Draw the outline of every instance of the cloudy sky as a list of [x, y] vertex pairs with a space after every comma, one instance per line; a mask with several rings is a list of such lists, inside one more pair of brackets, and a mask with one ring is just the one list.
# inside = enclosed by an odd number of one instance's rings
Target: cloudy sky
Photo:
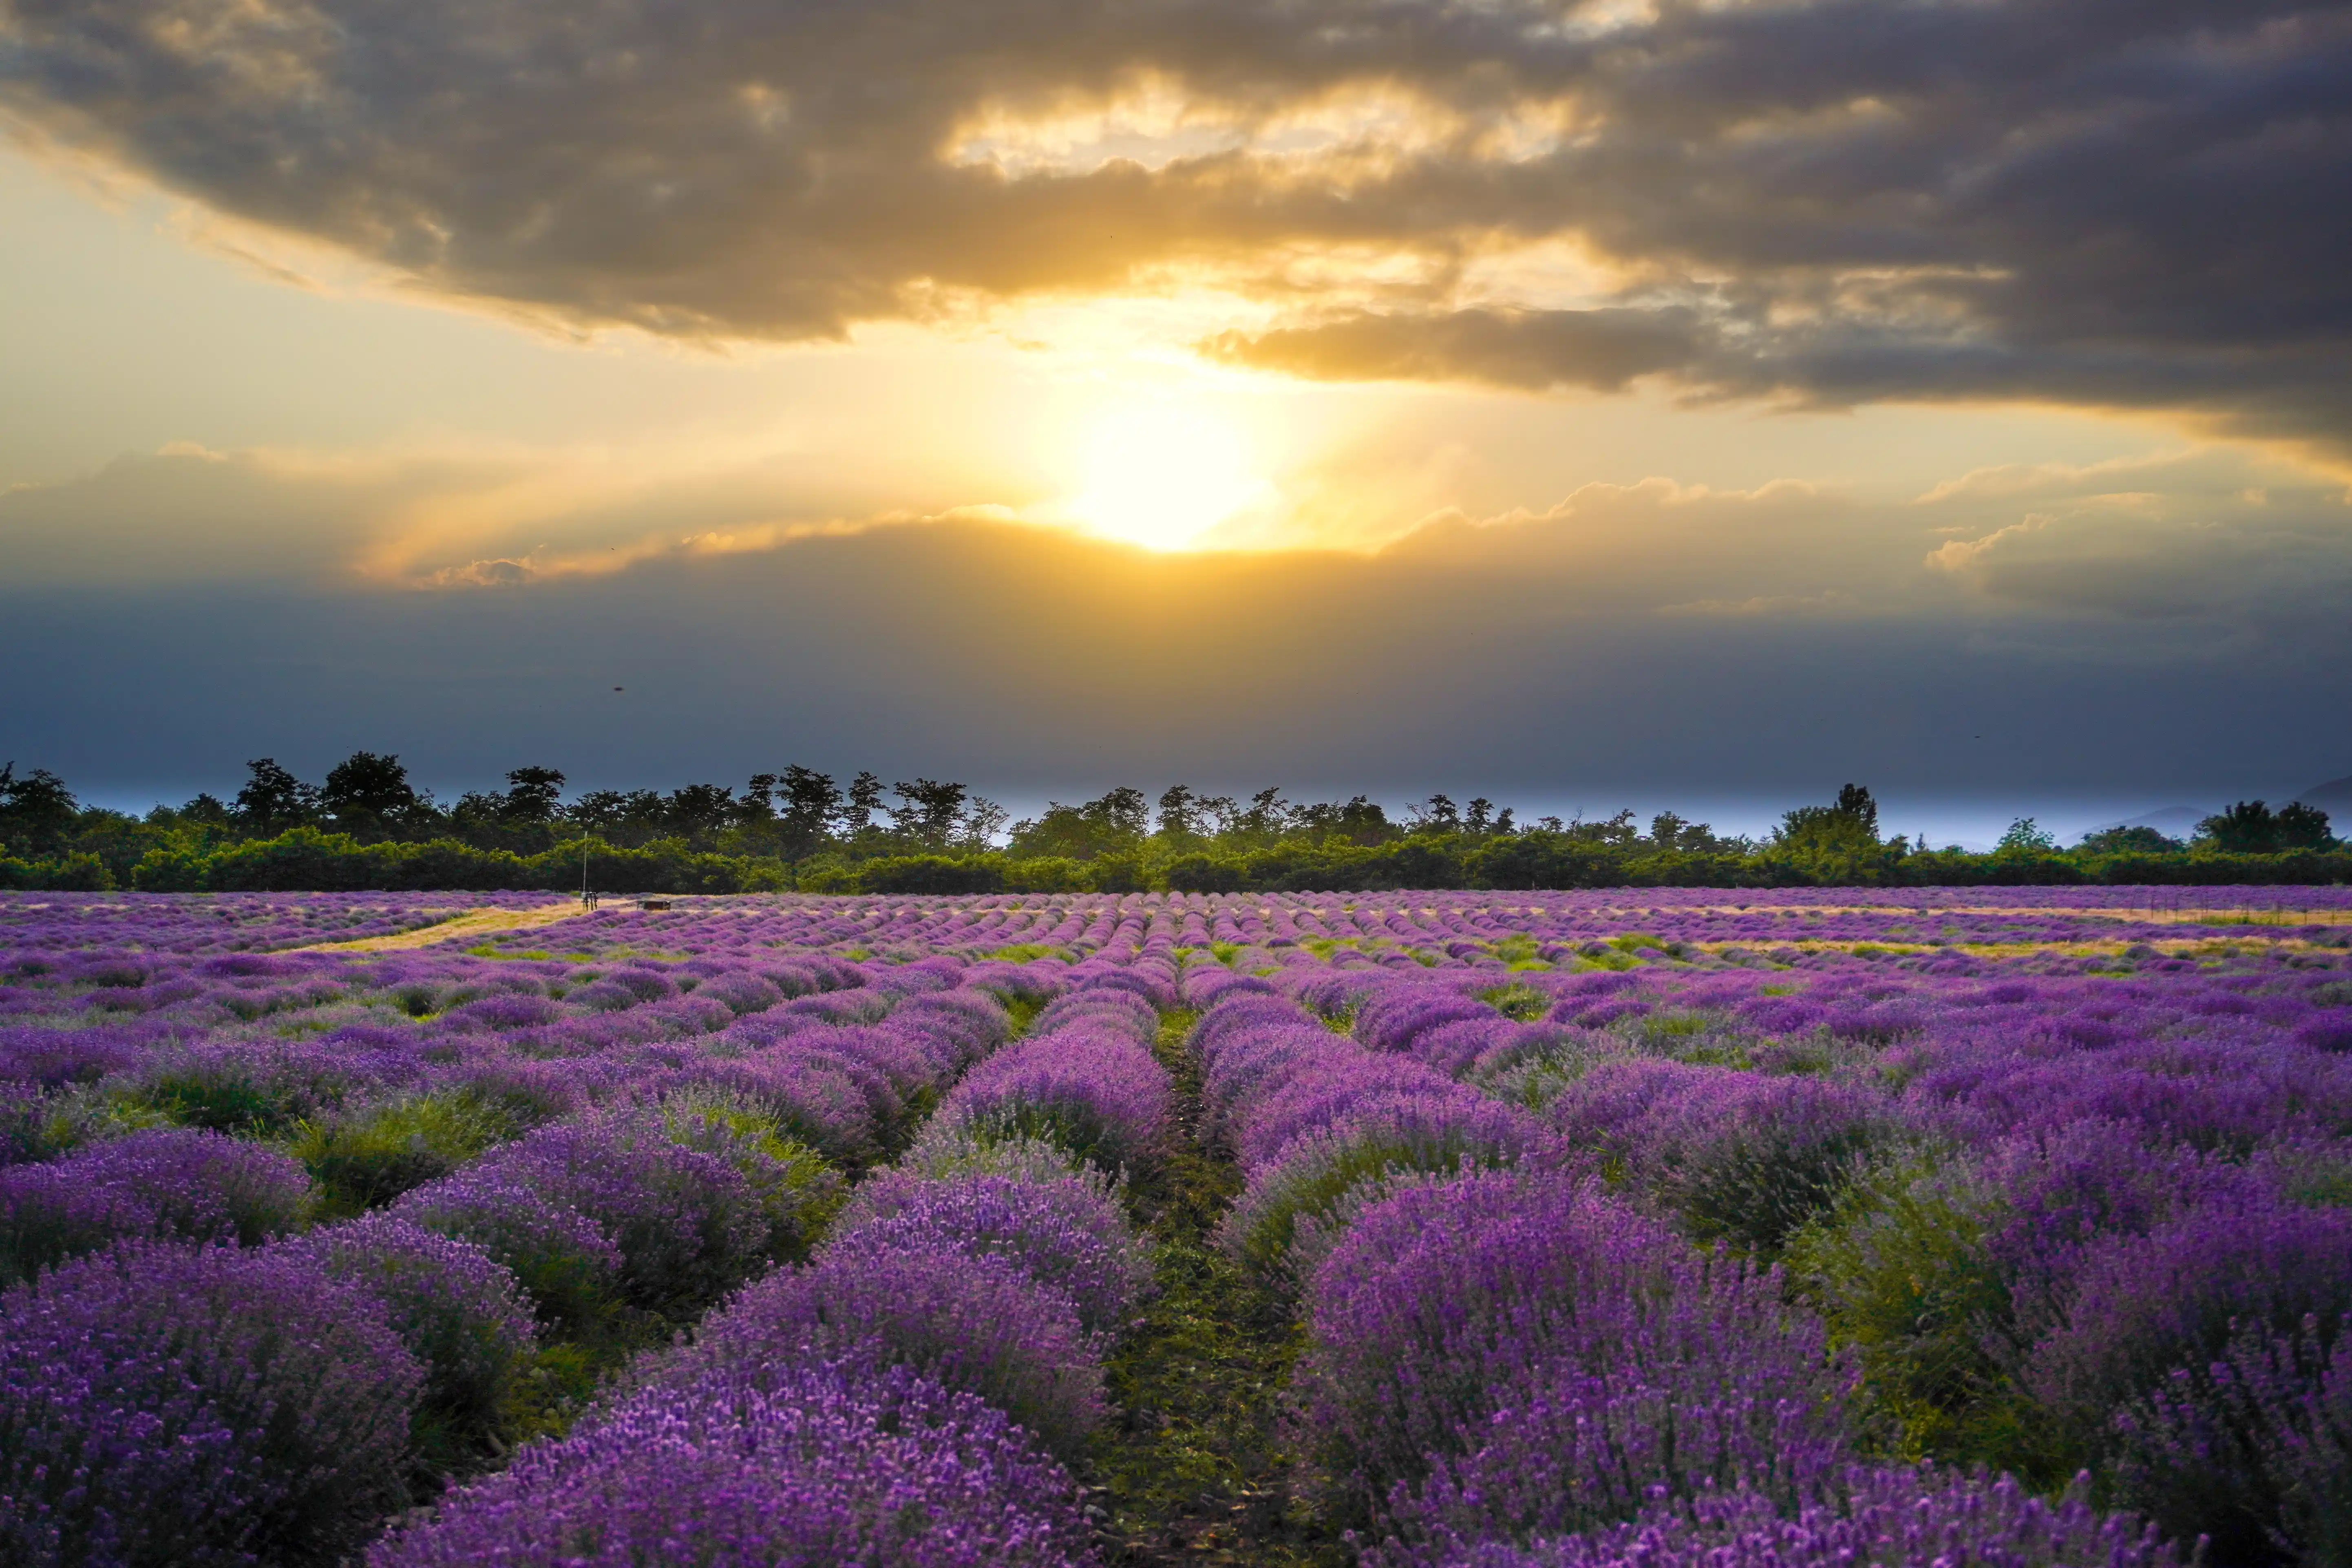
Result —
[[2264, 0], [0, 0], [0, 751], [126, 805], [228, 784], [265, 752], [314, 774], [353, 747], [397, 751], [445, 794], [541, 762], [589, 784], [663, 784], [805, 763], [962, 778], [1019, 803], [1129, 783], [1475, 794], [1587, 812], [1694, 802], [1731, 821], [1859, 779], [1940, 828], [2033, 808], [2063, 822], [2304, 787], [2352, 766], [2352, 6]]

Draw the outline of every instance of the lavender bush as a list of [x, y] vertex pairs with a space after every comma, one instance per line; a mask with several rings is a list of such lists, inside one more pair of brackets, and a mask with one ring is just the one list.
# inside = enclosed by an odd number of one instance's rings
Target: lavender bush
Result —
[[969, 1074], [946, 1099], [940, 1117], [989, 1138], [1038, 1138], [1059, 1144], [1077, 1156], [1107, 1170], [1150, 1170], [1163, 1155], [1171, 1132], [1167, 1072], [1135, 1038], [1085, 1023], [1075, 1023], [1001, 1051]]
[[1366, 1207], [1318, 1269], [1307, 1294], [1311, 1345], [1297, 1375], [1301, 1426], [1358, 1510], [1386, 1505], [1398, 1519], [1460, 1531], [1480, 1506], [1525, 1530], [1623, 1516], [1654, 1487], [1774, 1478], [1772, 1457], [1824, 1465], [1840, 1453], [1844, 1370], [1826, 1360], [1820, 1325], [1780, 1305], [1777, 1279], [1692, 1256], [1670, 1235], [1577, 1181], [1475, 1172], [1404, 1186]]
[[1646, 1059], [1598, 1065], [1557, 1098], [1551, 1112], [1569, 1141], [1601, 1147], [1680, 1218], [1696, 1240], [1725, 1240], [1747, 1251], [1771, 1256], [1796, 1228], [1828, 1207], [1872, 1153], [1898, 1135], [1897, 1120], [1881, 1097], [1863, 1089], [1808, 1079], [1767, 1077], [1729, 1068]]
[[729, 1160], [682, 1146], [672, 1139], [657, 1111], [612, 1110], [582, 1121], [552, 1124], [479, 1158], [459, 1178], [483, 1182], [510, 1181], [546, 1203], [591, 1221], [619, 1256], [616, 1289], [633, 1307], [667, 1315], [688, 1312], [710, 1303], [765, 1265], [773, 1226], [756, 1192]]
[[177, 1129], [136, 1131], [53, 1163], [0, 1168], [0, 1281], [26, 1279], [42, 1268], [123, 1238], [154, 1236], [252, 1245], [293, 1228], [304, 1219], [310, 1186], [300, 1167], [282, 1154], [218, 1134]]
[[791, 1138], [780, 1125], [748, 1100], [721, 1090], [687, 1090], [663, 1099], [659, 1112], [666, 1135], [681, 1147], [725, 1160], [741, 1178], [767, 1228], [758, 1254], [766, 1260], [802, 1261], [845, 1202], [847, 1189], [842, 1176], [818, 1152]]
[[2352, 1309], [2352, 1211], [2317, 1211], [2260, 1197], [2200, 1206], [2140, 1236], [2119, 1236], [2094, 1245], [2083, 1264], [2061, 1322], [2023, 1353], [2018, 1380], [2084, 1452], [2101, 1456], [2112, 1450], [2114, 1419], [2130, 1403], [2159, 1392], [2176, 1369], [2206, 1367], [2221, 1356], [2241, 1327], [2272, 1334], [2293, 1332], [2308, 1316], [2332, 1325]]
[[877, 1178], [859, 1193], [857, 1213], [847, 1219], [826, 1247], [825, 1258], [842, 1268], [855, 1267], [855, 1259], [945, 1248], [1004, 1256], [1036, 1281], [1067, 1296], [1087, 1331], [1115, 1334], [1151, 1281], [1151, 1262], [1124, 1215], [1100, 1191], [1072, 1173], [1043, 1178], [989, 1174], [959, 1174], [938, 1180]]
[[382, 1205], [415, 1187], [447, 1174], [486, 1149], [520, 1131], [514, 1121], [471, 1093], [460, 1091], [406, 1096], [327, 1121], [299, 1125], [287, 1147], [319, 1183], [329, 1212], [346, 1216]]
[[1040, 1283], [1010, 1258], [945, 1247], [868, 1255], [856, 1250], [802, 1268], [782, 1269], [744, 1290], [658, 1376], [672, 1383], [723, 1369], [749, 1369], [808, 1349], [842, 1352], [862, 1347], [891, 1363], [906, 1364], [1003, 1410], [1057, 1455], [1073, 1456], [1104, 1415], [1099, 1356], [1068, 1297]]
[[[1442, 1560], [1451, 1568], [1819, 1568], [1869, 1563], [1876, 1568], [2174, 1568], [2183, 1558], [2150, 1528], [2127, 1514], [2103, 1514], [2091, 1505], [2085, 1479], [2052, 1503], [2035, 1496], [2011, 1479], [1955, 1475], [1923, 1468], [1848, 1470], [1817, 1500], [1787, 1513], [1769, 1494], [1737, 1488], [1660, 1500], [1623, 1525], [1522, 1547], [1498, 1542], [1466, 1547]], [[1367, 1552], [1367, 1568], [1405, 1568], [1430, 1560], [1416, 1552]]]
[[362, 1541], [379, 1519], [404, 1502], [409, 1421], [424, 1376], [375, 1300], [362, 1289], [332, 1280], [309, 1258], [277, 1249], [247, 1251], [149, 1242], [123, 1244], [0, 1294], [0, 1553], [12, 1563], [120, 1565], [331, 1564]]
[[880, 1368], [855, 1358], [793, 1360], [751, 1378], [721, 1374], [647, 1388], [561, 1440], [527, 1447], [509, 1470], [450, 1499], [432, 1519], [396, 1533], [368, 1554], [369, 1568], [453, 1568], [494, 1563], [522, 1568], [583, 1568], [679, 1563], [718, 1565], [866, 1563], [923, 1568], [1076, 1568], [1094, 1562], [1066, 1472], [1036, 1451], [1002, 1413], [901, 1366]]
[[329, 1277], [354, 1284], [383, 1305], [392, 1328], [424, 1369], [425, 1381], [414, 1425], [414, 1446], [428, 1472], [467, 1467], [488, 1450], [496, 1435], [503, 1405], [537, 1346], [530, 1308], [513, 1275], [478, 1247], [382, 1213], [311, 1232], [286, 1246], [314, 1261]]
[[408, 1193], [388, 1212], [422, 1227], [476, 1244], [516, 1277], [542, 1324], [568, 1332], [589, 1331], [607, 1314], [615, 1300], [625, 1260], [620, 1250], [593, 1218], [542, 1196], [517, 1174], [499, 1170], [469, 1168]]

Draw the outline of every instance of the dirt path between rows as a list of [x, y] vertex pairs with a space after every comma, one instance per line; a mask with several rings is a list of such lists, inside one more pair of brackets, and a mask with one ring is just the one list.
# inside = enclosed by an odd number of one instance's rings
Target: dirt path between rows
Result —
[[586, 911], [569, 901], [530, 909], [486, 908], [471, 910], [438, 923], [380, 936], [311, 944], [284, 952], [377, 952], [417, 949], [436, 945], [457, 937], [529, 930], [582, 917]]
[[1158, 1295], [1148, 1301], [1106, 1365], [1107, 1383], [1118, 1415], [1092, 1447], [1093, 1499], [1104, 1508], [1103, 1542], [1111, 1568], [1341, 1568], [1349, 1555], [1294, 1486], [1296, 1461], [1281, 1423], [1284, 1388], [1303, 1337], [1288, 1304], [1250, 1279], [1214, 1243], [1213, 1232], [1243, 1183], [1230, 1154], [1205, 1146], [1200, 1135], [1201, 1065], [1186, 1043], [1192, 1013], [1165, 1014], [1153, 1053], [1171, 1073], [1178, 1104], [1179, 1140], [1163, 1170], [1129, 1195], [1157, 1253]]

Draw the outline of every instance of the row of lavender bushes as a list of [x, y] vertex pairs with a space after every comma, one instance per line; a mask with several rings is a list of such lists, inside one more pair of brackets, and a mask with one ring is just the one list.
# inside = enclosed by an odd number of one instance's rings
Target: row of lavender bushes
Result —
[[[552, 934], [593, 947], [614, 937], [673, 939], [690, 952], [746, 956], [745, 939], [806, 956], [980, 959], [1006, 951], [1079, 962], [1110, 952], [1209, 950], [1247, 970], [1305, 947], [1337, 963], [1347, 954], [1433, 966], [1623, 964], [1645, 946], [1675, 956], [1700, 942], [1769, 953], [1802, 943], [1891, 943], [1958, 951], [1969, 945], [2106, 941], [2133, 943], [2258, 936], [2344, 947], [2352, 942], [2352, 888], [2168, 887], [2070, 889], [1656, 889], [1506, 895], [1424, 892], [1360, 896], [1153, 894], [969, 898], [758, 898], [717, 904], [696, 901], [653, 915], [614, 908], [563, 922]], [[273, 950], [407, 930], [457, 912], [446, 895], [395, 894], [0, 897], [0, 975], [79, 963], [154, 966], [161, 958]], [[551, 902], [544, 894], [470, 894], [465, 906], [522, 908]], [[714, 910], [738, 929], [714, 942]], [[99, 982], [122, 988], [142, 983], [128, 977]]]
[[508, 1470], [461, 1493], [372, 1552], [371, 1568], [423, 1568], [439, 1564], [709, 1562], [1066, 1565], [1096, 1560], [1068, 1468], [1105, 1415], [1101, 1360], [1150, 1284], [1150, 1263], [1118, 1201], [1123, 1181], [1163, 1158], [1171, 1131], [1168, 1078], [1148, 1049], [1159, 1021], [1145, 978], [1122, 972], [1064, 994], [1037, 1015], [1028, 1037], [982, 1063], [951, 1091], [922, 1137], [895, 1165], [864, 1183], [812, 1263], [782, 1268], [739, 1294], [688, 1343], [645, 1357], [609, 1400], [563, 1439], [526, 1449]]
[[1253, 976], [1213, 967], [1188, 973], [1211, 1126], [1248, 1178], [1225, 1237], [1244, 1261], [1298, 1290], [1311, 1339], [1295, 1385], [1300, 1436], [1369, 1561], [1389, 1568], [1619, 1562], [1933, 1562], [2153, 1563], [2198, 1547], [2220, 1563], [2347, 1562], [2352, 1391], [2336, 1349], [2352, 1297], [2347, 1100], [2326, 1033], [2252, 1041], [2234, 1066], [2186, 1048], [2168, 1025], [2109, 1009], [2104, 1034], [2001, 985], [1979, 987], [1978, 1026], [1895, 1050], [1923, 1029], [1857, 998], [1843, 1036], [1815, 1022], [1816, 1048], [1740, 1059], [1726, 1005], [1790, 1005], [1743, 973], [1665, 1008], [1630, 974], [1521, 975], [1534, 1016], [1503, 1017], [1476, 978], [1302, 962]]
[[[30, 1564], [323, 1563], [342, 1561], [393, 1513], [500, 1459], [520, 1385], [546, 1350], [657, 1342], [772, 1266], [805, 1257], [861, 1169], [906, 1138], [964, 1070], [1004, 1042], [1010, 1019], [995, 996], [918, 970], [891, 993], [839, 990], [867, 976], [820, 963], [687, 976], [729, 1022], [693, 1050], [587, 1033], [563, 1041], [579, 1055], [486, 1050], [485, 1019], [460, 1003], [397, 1038], [351, 1028], [315, 1043], [309, 1064], [382, 1080], [346, 1098], [331, 1127], [301, 1123], [276, 1146], [194, 1126], [115, 1130], [59, 1152], [18, 1137], [1, 1169], [0, 1416], [0, 1559]], [[263, 1046], [150, 1040], [147, 1060], [120, 1060], [123, 1042], [57, 1028], [20, 1031], [9, 1068], [40, 1110], [17, 1127], [55, 1128], [58, 1107], [153, 1073], [215, 1069], [256, 1093], [316, 1097], [319, 1086]], [[460, 1160], [419, 1131], [418, 1108], [492, 1102], [512, 1123]], [[647, 991], [677, 992], [655, 965], [633, 970]], [[793, 981], [836, 988], [784, 1001]], [[833, 997], [866, 996], [847, 1023]], [[357, 1215], [312, 1226], [323, 1208]]]

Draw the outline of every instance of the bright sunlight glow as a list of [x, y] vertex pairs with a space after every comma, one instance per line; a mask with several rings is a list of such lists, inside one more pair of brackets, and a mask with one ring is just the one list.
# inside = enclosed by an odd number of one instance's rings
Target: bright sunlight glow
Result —
[[1204, 411], [1163, 403], [1118, 408], [1095, 418], [1082, 436], [1083, 489], [1067, 505], [1073, 517], [1093, 532], [1160, 552], [1192, 547], [1210, 529], [1265, 499], [1271, 488], [1254, 473], [1245, 443], [1234, 426]]

